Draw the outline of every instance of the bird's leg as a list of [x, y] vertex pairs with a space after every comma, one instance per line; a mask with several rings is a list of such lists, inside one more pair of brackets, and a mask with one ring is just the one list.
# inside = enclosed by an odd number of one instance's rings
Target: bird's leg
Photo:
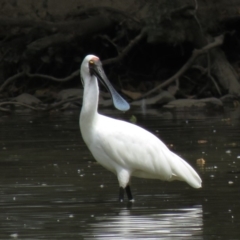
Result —
[[119, 202], [123, 202], [124, 198], [124, 189], [125, 188], [121, 187], [119, 189]]
[[129, 201], [134, 201], [133, 197], [132, 196], [131, 190], [129, 185], [128, 184], [126, 188], [125, 188], [128, 198]]

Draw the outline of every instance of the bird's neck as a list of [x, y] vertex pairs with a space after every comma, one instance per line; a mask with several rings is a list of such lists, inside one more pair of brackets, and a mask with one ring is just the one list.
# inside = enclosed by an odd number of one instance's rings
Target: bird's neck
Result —
[[90, 132], [93, 127], [98, 115], [97, 109], [98, 107], [99, 89], [97, 80], [95, 76], [91, 76], [89, 80], [85, 81], [83, 97], [83, 103], [80, 116], [80, 126], [83, 137], [85, 136], [83, 135], [89, 135]]

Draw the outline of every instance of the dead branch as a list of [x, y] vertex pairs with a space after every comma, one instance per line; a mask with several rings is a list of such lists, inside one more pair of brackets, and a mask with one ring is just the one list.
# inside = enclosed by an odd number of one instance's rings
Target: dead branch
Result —
[[56, 33], [56, 34], [38, 39], [27, 46], [28, 51], [35, 51], [33, 52], [39, 51], [55, 44], [59, 44], [67, 42], [70, 42], [74, 37], [74, 35], [72, 34]]
[[[147, 34], [145, 33], [147, 32], [143, 31], [133, 39], [118, 56], [113, 58], [107, 59], [102, 61], [102, 64], [105, 65], [112, 64], [122, 60], [135, 45]], [[53, 81], [60, 82], [65, 82], [70, 80], [79, 75], [79, 70], [77, 70], [73, 72], [68, 76], [64, 78], [56, 78], [48, 75], [40, 74], [32, 74], [28, 72], [26, 74], [28, 77], [33, 78], [40, 78]]]
[[[79, 26], [80, 22], [85, 21], [86, 21], [86, 19], [82, 20], [79, 18], [75, 20], [62, 21], [54, 22], [39, 20], [35, 20], [28, 18], [12, 18], [0, 16], [0, 26], [7, 27], [18, 27], [25, 28], [34, 27], [41, 28], [54, 33], [55, 32], [59, 31], [66, 32], [72, 32], [72, 30], [77, 29], [81, 30], [81, 26]], [[131, 13], [129, 14], [116, 8], [104, 6], [99, 6], [97, 7], [86, 8], [84, 9], [75, 11], [68, 15], [74, 16], [72, 15], [79, 16], [84, 14], [89, 16], [92, 13], [96, 12], [100, 13], [104, 11], [115, 15], [118, 14], [123, 16], [123, 18], [127, 18], [139, 24], [141, 23], [141, 21], [135, 18]], [[100, 21], [99, 23], [104, 23]]]
[[121, 61], [129, 52], [136, 44], [146, 36], [146, 32], [144, 28], [139, 35], [138, 35], [132, 40], [130, 42], [120, 53], [117, 57], [112, 58], [105, 60], [102, 61], [103, 65], [106, 65], [115, 63]]
[[68, 76], [64, 78], [56, 78], [52, 76], [41, 74], [32, 74], [27, 72], [26, 75], [31, 78], [39, 78], [43, 79], [48, 80], [59, 82], [65, 82], [70, 80], [79, 75], [79, 71], [81, 70], [77, 70], [75, 71]]
[[25, 72], [22, 72], [18, 73], [10, 77], [2, 84], [0, 88], [0, 92], [2, 92], [8, 84], [9, 84], [14, 81], [18, 78], [22, 76], [24, 76]]
[[2, 102], [0, 103], [0, 111], [8, 112], [12, 112], [9, 109], [3, 108], [1, 106], [8, 105], [19, 105], [30, 109], [36, 111], [49, 111], [53, 109], [55, 109], [67, 103], [77, 101], [83, 98], [81, 97], [73, 97], [75, 98], [70, 98], [56, 103], [56, 104], [51, 105], [50, 107], [44, 108], [37, 108], [27, 104], [18, 102], [10, 102], [12, 101], [6, 102]]
[[207, 55], [208, 63], [207, 74], [208, 76], [211, 80], [215, 86], [215, 88], [216, 88], [219, 95], [221, 96], [222, 94], [220, 89], [217, 83], [211, 73], [211, 63], [209, 51]]
[[207, 71], [209, 71], [205, 68], [199, 65], [194, 65], [190, 68], [198, 70], [202, 73], [200, 74], [203, 75], [207, 74]]
[[21, 72], [14, 75], [10, 77], [2, 84], [0, 88], [0, 92], [2, 92], [6, 87], [8, 85], [12, 82], [16, 80], [22, 76], [26, 75], [27, 76], [30, 78], [39, 78], [43, 79], [48, 80], [59, 82], [65, 82], [70, 80], [79, 75], [79, 70], [77, 70], [68, 76], [64, 78], [56, 78], [52, 76], [41, 74], [32, 74], [28, 72]]
[[109, 23], [110, 20], [104, 16], [95, 16], [87, 19], [81, 20], [82, 19], [67, 21], [54, 22], [46, 21], [37, 21], [32, 19], [24, 18], [16, 18], [0, 17], [0, 26], [8, 27], [19, 27], [24, 28], [35, 27], [44, 29], [50, 32], [59, 32], [59, 31], [67, 33], [72, 32], [79, 32], [84, 31], [82, 32], [88, 31], [88, 25], [89, 23], [91, 27], [92, 25], [92, 21], [98, 27], [107, 23]]
[[186, 72], [190, 67], [198, 56], [204, 54], [211, 49], [219, 46], [222, 45], [224, 39], [224, 35], [220, 35], [214, 39], [214, 41], [208, 44], [202, 48], [200, 49], [195, 49], [192, 54], [192, 55], [187, 62], [183, 65], [181, 69], [171, 77], [161, 84], [154, 88], [148, 92], [142, 95], [138, 100], [145, 98], [151, 94], [164, 87], [168, 85], [174, 81]]
[[98, 15], [100, 16], [91, 17], [91, 18], [80, 21], [73, 21], [66, 23], [57, 24], [59, 31], [61, 27], [61, 32], [42, 38], [38, 39], [27, 46], [29, 52], [30, 51], [39, 51], [44, 49], [54, 44], [59, 44], [68, 42], [75, 37], [84, 37], [89, 35], [100, 31], [107, 28], [108, 27], [113, 23], [110, 19], [104, 16]]
[[[14, 102], [8, 101], [10, 102], [2, 102], [1, 101], [0, 106], [5, 105], [18, 105], [26, 107], [36, 111], [41, 111], [45, 109], [40, 108], [36, 108], [32, 106], [22, 103], [18, 102]], [[3, 109], [6, 110], [8, 109]], [[0, 110], [2, 110], [1, 108]]]
[[43, 28], [47, 30], [52, 31], [58, 29], [61, 24], [62, 23], [56, 23], [45, 21], [34, 21], [33, 19], [23, 18], [14, 18], [4, 17], [0, 17], [0, 26], [9, 27], [23, 27], [21, 28], [28, 27], [36, 27]]
[[0, 111], [7, 112], [12, 112], [8, 109], [0, 107]]
[[81, 97], [73, 97], [75, 98], [71, 98], [64, 100], [63, 100], [43, 110], [45, 111], [49, 111], [60, 106], [61, 106], [66, 103], [77, 101], [83, 98]]
[[195, 2], [195, 11], [199, 10], [198, 9], [198, 0], [194, 0]]
[[130, 14], [127, 13], [118, 9], [112, 7], [104, 6], [100, 6], [96, 7], [86, 8], [79, 10], [75, 10], [74, 13], [69, 14], [72, 16], [73, 15], [77, 16], [84, 15], [98, 11], [97, 12], [105, 11], [108, 12], [115, 15], [113, 16], [116, 16], [116, 14], [122, 15], [123, 17], [131, 20], [135, 22], [136, 23], [140, 24], [141, 22], [141, 21], [135, 18], [132, 13]]
[[185, 5], [183, 6], [182, 6], [179, 8], [174, 9], [170, 11], [170, 17], [175, 16], [173, 15], [186, 14], [188, 15], [191, 16], [194, 14], [192, 12], [195, 10], [193, 6], [191, 5]]

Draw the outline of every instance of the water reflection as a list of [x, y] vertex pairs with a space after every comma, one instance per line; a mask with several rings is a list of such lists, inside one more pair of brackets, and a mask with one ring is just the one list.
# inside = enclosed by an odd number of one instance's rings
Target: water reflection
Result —
[[154, 109], [146, 109], [146, 115], [134, 111], [124, 114], [107, 109], [104, 114], [129, 121], [132, 115], [136, 116], [137, 124], [156, 134], [175, 152], [179, 154], [184, 158], [198, 171], [203, 181], [203, 189], [193, 189], [183, 182], [175, 182], [169, 183], [156, 180], [132, 178], [132, 189], [136, 202], [130, 207], [126, 207], [127, 203], [121, 204], [117, 203], [118, 184], [115, 176], [95, 162], [81, 139], [78, 122], [79, 112], [55, 113], [40, 115], [8, 115], [0, 117], [1, 134], [0, 143], [0, 239], [68, 239], [194, 239], [239, 239], [240, 213], [240, 150], [240, 117], [240, 107], [237, 111], [207, 116], [199, 112], [182, 112], [174, 113], [164, 112]]
[[95, 219], [96, 223], [89, 224], [89, 228], [92, 229], [90, 233], [84, 237], [87, 239], [91, 238], [98, 239], [147, 239], [194, 239], [202, 239], [202, 228], [203, 224], [202, 213], [202, 205], [194, 206], [190, 208], [167, 209], [147, 208], [139, 208], [134, 210], [121, 208], [116, 216], [102, 216]]

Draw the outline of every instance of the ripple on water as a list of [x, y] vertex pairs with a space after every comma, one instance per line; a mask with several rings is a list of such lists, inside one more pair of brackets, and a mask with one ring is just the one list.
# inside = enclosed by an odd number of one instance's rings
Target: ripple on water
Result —
[[132, 210], [124, 209], [119, 210], [116, 216], [107, 216], [95, 217], [94, 223], [90, 223], [86, 228], [89, 230], [84, 236], [85, 239], [112, 239], [114, 236], [114, 239], [170, 239], [175, 238], [193, 239], [202, 239], [202, 229], [203, 225], [202, 214], [202, 206], [193, 206], [192, 208], [164, 209], [134, 208]]

